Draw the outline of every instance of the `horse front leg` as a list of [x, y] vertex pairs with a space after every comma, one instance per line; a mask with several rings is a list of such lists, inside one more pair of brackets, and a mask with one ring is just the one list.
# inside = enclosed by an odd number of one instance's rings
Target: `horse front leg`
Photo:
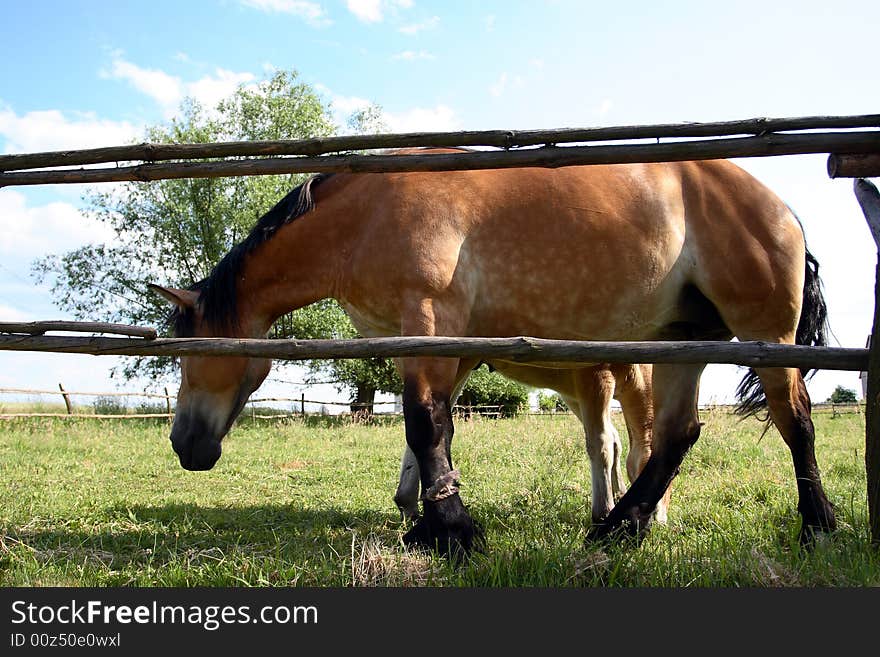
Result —
[[459, 495], [459, 472], [453, 468], [450, 448], [454, 430], [452, 418], [451, 400], [459, 365], [457, 359], [406, 359], [404, 366], [404, 382], [403, 403], [407, 444], [416, 460], [421, 484], [423, 513], [413, 528], [404, 535], [405, 544], [427, 547], [449, 556], [460, 556], [474, 549], [478, 531]]
[[647, 532], [658, 504], [666, 493], [679, 468], [686, 453], [699, 437], [700, 427], [697, 404], [699, 381], [704, 365], [655, 365], [653, 369], [653, 393], [655, 416], [652, 451], [649, 458], [634, 482], [608, 515], [601, 523], [594, 523], [587, 536], [587, 541], [603, 539], [622, 531], [632, 535], [640, 536]]
[[[626, 469], [630, 483], [634, 482], [649, 460], [652, 451], [654, 416], [652, 393], [652, 365], [640, 365], [616, 365], [612, 367], [616, 382], [615, 397], [620, 403], [626, 424], [629, 441], [629, 450], [626, 462]], [[655, 522], [666, 523], [671, 495], [670, 486], [656, 506], [654, 517]]]
[[610, 410], [610, 403], [614, 389], [614, 380], [609, 369], [605, 367], [592, 367], [574, 372], [573, 377], [576, 400], [565, 400], [581, 421], [585, 434], [585, 444], [591, 467], [592, 519], [595, 524], [606, 517], [625, 488], [620, 471], [620, 441], [619, 436], [611, 421]]

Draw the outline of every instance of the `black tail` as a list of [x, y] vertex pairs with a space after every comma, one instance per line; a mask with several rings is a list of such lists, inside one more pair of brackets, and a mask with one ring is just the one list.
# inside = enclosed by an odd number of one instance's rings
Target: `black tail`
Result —
[[[828, 324], [827, 309], [822, 290], [822, 285], [819, 276], [819, 263], [810, 252], [806, 249], [805, 279], [801, 315], [796, 333], [796, 344], [803, 345], [825, 346], [827, 342]], [[757, 414], [767, 408], [767, 400], [756, 372], [750, 368], [738, 386], [736, 392], [739, 402], [735, 412], [745, 417]], [[806, 380], [812, 373], [808, 368], [801, 368], [801, 372]]]

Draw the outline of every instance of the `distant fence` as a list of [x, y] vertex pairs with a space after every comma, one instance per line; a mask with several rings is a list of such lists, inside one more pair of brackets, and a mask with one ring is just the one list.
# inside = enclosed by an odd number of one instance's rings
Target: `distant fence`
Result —
[[[168, 387], [164, 387], [164, 394], [144, 391], [112, 391], [108, 392], [67, 390], [60, 382], [57, 389], [0, 388], [0, 420], [31, 418], [83, 418], [128, 420], [133, 419], [173, 419], [175, 412], [173, 405], [176, 396], [169, 393]], [[267, 419], [302, 418], [311, 415], [327, 415], [326, 407], [348, 407], [354, 416], [373, 415], [402, 415], [399, 401], [375, 401], [371, 403], [336, 401], [309, 400], [304, 393], [297, 397], [256, 397], [248, 400], [245, 405], [251, 411], [248, 415], [253, 419]], [[61, 396], [65, 406], [65, 412], [36, 411], [32, 412], [7, 412], [2, 401], [2, 395]], [[452, 411], [461, 417], [479, 416], [493, 418], [502, 417], [504, 407], [500, 405], [456, 405]], [[139, 407], [120, 404], [106, 404], [104, 398], [143, 399], [153, 399], [162, 400], [159, 404], [164, 407], [164, 412], [137, 412]], [[84, 407], [73, 405], [72, 397], [85, 397], [94, 399], [91, 406], [94, 412], [82, 412]], [[278, 408], [265, 407], [261, 408], [257, 405], [273, 402], [291, 404], [291, 411], [280, 413]], [[366, 411], [376, 406], [393, 408], [387, 411]], [[101, 412], [102, 406], [114, 406], [115, 412]], [[317, 407], [319, 410], [308, 410], [308, 406]], [[31, 402], [11, 402], [26, 405]], [[273, 411], [268, 413], [258, 410]]]
[[[174, 397], [165, 386], [165, 394], [140, 391], [89, 392], [66, 390], [60, 382], [57, 390], [46, 389], [0, 388], [0, 420], [38, 418], [132, 420], [137, 419], [160, 419], [173, 420], [175, 412], [173, 405]], [[402, 416], [402, 411], [397, 409], [400, 401], [379, 401], [368, 403], [311, 400], [304, 393], [297, 397], [261, 397], [250, 399], [245, 403], [250, 413], [242, 412], [242, 417], [249, 417], [253, 420], [263, 420], [301, 418], [318, 415], [329, 415], [324, 408], [330, 406], [343, 406], [352, 409], [350, 415], [355, 419], [360, 419], [365, 415]], [[32, 412], [7, 412], [2, 401], [2, 395], [62, 396], [65, 406], [65, 412], [40, 411]], [[467, 419], [473, 417], [499, 419], [505, 416], [503, 405], [467, 405], [455, 404], [452, 412], [458, 417]], [[102, 401], [109, 398], [146, 399], [158, 399], [165, 408], [165, 412], [136, 412], [144, 406], [115, 405], [114, 412], [102, 412]], [[849, 414], [865, 414], [865, 403], [825, 403], [813, 404], [814, 411], [830, 413], [834, 417]], [[570, 414], [568, 410], [542, 410], [522, 409], [517, 415], [541, 416], [548, 417]], [[734, 413], [735, 405], [709, 403], [700, 406], [701, 410], [713, 412]], [[86, 397], [94, 399], [91, 407], [94, 412], [82, 412], [84, 407], [73, 405], [71, 397]], [[278, 412], [283, 409], [256, 406], [273, 402], [292, 404], [291, 412]], [[362, 411], [375, 406], [394, 407], [392, 410], [366, 413]], [[306, 405], [317, 406], [318, 410], [309, 411]], [[14, 404], [33, 405], [33, 402], [13, 402]]]

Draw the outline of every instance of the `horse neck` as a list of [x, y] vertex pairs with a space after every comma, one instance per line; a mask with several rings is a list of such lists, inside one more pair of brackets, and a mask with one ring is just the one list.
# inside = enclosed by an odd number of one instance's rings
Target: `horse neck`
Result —
[[284, 227], [247, 257], [238, 285], [239, 318], [248, 333], [256, 337], [264, 335], [278, 318], [285, 314], [325, 298], [336, 296], [343, 262], [356, 236], [344, 220], [326, 216], [319, 207]]

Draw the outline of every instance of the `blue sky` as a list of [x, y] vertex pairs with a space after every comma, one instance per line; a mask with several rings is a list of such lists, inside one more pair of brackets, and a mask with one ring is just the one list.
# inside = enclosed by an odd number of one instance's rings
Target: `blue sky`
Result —
[[[753, 117], [875, 113], [880, 111], [880, 85], [876, 85], [876, 39], [880, 9], [877, 2], [504, 2], [428, 2], [424, 0], [257, 0], [116, 2], [80, 1], [17, 3], [5, 1], [0, 29], [0, 55], [7, 64], [0, 80], [0, 152], [22, 152], [119, 144], [142, 136], [145, 127], [168, 119], [186, 94], [210, 103], [240, 84], [256, 81], [274, 69], [296, 69], [333, 107], [341, 126], [351, 112], [369, 102], [380, 104], [393, 130], [516, 129], [736, 119]], [[741, 164], [778, 192], [801, 215], [810, 247], [821, 262], [835, 334], [843, 346], [863, 346], [872, 319], [875, 249], [847, 181], [827, 179], [823, 156], [743, 160]], [[107, 231], [79, 216], [81, 187], [48, 187], [0, 189], [0, 319], [60, 318], [46, 290], [35, 285], [28, 274], [33, 258], [107, 238]], [[0, 386], [54, 387], [58, 381], [75, 381], [78, 388], [106, 388], [111, 358], [0, 353]], [[732, 396], [735, 368], [711, 368], [704, 378], [702, 400], [725, 400]], [[815, 400], [824, 399], [837, 383], [858, 388], [856, 373], [820, 373], [809, 386]]]

